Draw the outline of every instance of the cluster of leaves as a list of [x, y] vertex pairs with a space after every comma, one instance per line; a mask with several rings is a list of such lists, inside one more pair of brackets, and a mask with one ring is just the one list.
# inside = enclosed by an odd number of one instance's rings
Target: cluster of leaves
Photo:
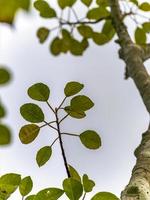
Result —
[[[30, 176], [24, 177], [22, 180], [20, 175], [18, 174], [10, 173], [12, 174], [6, 174], [0, 177], [0, 200], [7, 200], [11, 195], [13, 193], [19, 188], [19, 191], [22, 197], [22, 199], [29, 200], [56, 200], [65, 195], [71, 200], [79, 200], [82, 196], [82, 199], [85, 199], [86, 195], [92, 191], [95, 185], [94, 181], [89, 179], [88, 175], [84, 174], [81, 178], [77, 171], [71, 166], [69, 166], [69, 170], [71, 175], [71, 177], [64, 180], [62, 184], [62, 188], [58, 188], [54, 187], [46, 188], [40, 191], [36, 194], [29, 195], [29, 194], [32, 190], [33, 186], [33, 182]], [[115, 195], [109, 192], [99, 192], [93, 196], [91, 200], [119, 200]]]
[[[2, 123], [2, 119], [6, 116], [6, 111], [2, 103], [0, 101], [0, 145], [6, 145], [10, 143], [11, 139], [11, 133], [9, 128], [6, 124]], [[10, 73], [5, 67], [1, 66], [0, 69], [0, 86], [2, 86], [6, 84], [10, 81], [11, 76]]]
[[29, 9], [30, 1], [31, 0], [20, 0], [22, 1], [18, 0], [0, 0], [0, 22], [2, 23], [13, 24], [14, 20], [16, 14], [19, 9], [22, 9], [27, 11]]
[[[56, 138], [50, 146], [45, 146], [40, 149], [37, 153], [36, 158], [37, 163], [40, 167], [46, 163], [50, 158], [52, 154], [52, 147], [57, 140], [63, 135], [74, 136], [78, 137], [83, 145], [87, 148], [92, 149], [98, 149], [101, 145], [101, 140], [99, 135], [95, 131], [91, 130], [87, 130], [79, 134], [64, 133], [60, 131], [60, 127], [59, 127], [63, 120], [70, 116], [74, 118], [79, 119], [86, 117], [86, 111], [92, 108], [94, 104], [90, 98], [84, 95], [75, 95], [83, 89], [84, 85], [78, 82], [73, 81], [66, 84], [64, 91], [65, 97], [60, 105], [55, 109], [51, 106], [49, 102], [50, 90], [48, 86], [42, 83], [37, 83], [33, 85], [28, 89], [28, 96], [35, 100], [45, 102], [49, 107], [53, 113], [55, 118], [49, 122], [45, 121], [45, 117], [43, 112], [41, 108], [37, 105], [32, 103], [27, 103], [21, 106], [20, 111], [23, 118], [32, 123], [23, 126], [20, 130], [19, 135], [20, 140], [24, 144], [28, 144], [34, 141], [42, 128], [48, 126], [56, 131], [58, 134]], [[64, 103], [67, 98], [72, 97], [70, 96], [74, 96], [70, 101], [70, 105], [62, 107]], [[64, 111], [65, 115], [59, 120], [58, 111]], [[41, 126], [37, 125], [38, 123], [42, 123]]]
[[[93, 0], [81, 0], [81, 3], [88, 8], [87, 13], [85, 13], [84, 20], [79, 18], [73, 7], [79, 1], [75, 0], [57, 0], [58, 5], [61, 10], [61, 15], [59, 16], [58, 12], [53, 8], [50, 5], [47, 1], [43, 0], [35, 0], [34, 6], [39, 13], [42, 18], [50, 19], [56, 19], [58, 23], [58, 27], [54, 30], [59, 30], [59, 34], [54, 38], [52, 40], [49, 48], [52, 54], [56, 56], [61, 53], [65, 53], [69, 52], [74, 55], [79, 56], [77, 55], [82, 55], [89, 45], [89, 40], [91, 39], [98, 45], [102, 45], [107, 43], [114, 37], [115, 33], [112, 23], [109, 10], [108, 8], [109, 6], [108, 0], [96, 0], [96, 6], [93, 8], [92, 4]], [[55, 29], [52, 28], [40, 27], [37, 32], [37, 36], [40, 43], [44, 43], [47, 39], [51, 31]], [[103, 22], [102, 29], [98, 32], [94, 30], [93, 25], [101, 21]], [[74, 14], [76, 21], [73, 21], [70, 16], [68, 19], [63, 18], [63, 12], [65, 15], [65, 11], [66, 12]], [[79, 34], [75, 37], [73, 33], [75, 29]], [[65, 29], [66, 24], [69, 26]], [[67, 14], [70, 15], [72, 14]]]

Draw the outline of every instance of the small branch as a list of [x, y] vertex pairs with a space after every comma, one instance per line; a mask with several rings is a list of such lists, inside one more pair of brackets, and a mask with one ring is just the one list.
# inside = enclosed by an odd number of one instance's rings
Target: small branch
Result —
[[54, 110], [48, 101], [46, 101], [46, 102], [48, 106], [52, 111], [55, 115], [55, 111]]
[[68, 114], [64, 116], [59, 122], [59, 124], [69, 116], [69, 114]]
[[58, 136], [52, 143], [50, 146], [51, 148], [59, 138]]
[[48, 122], [44, 121], [45, 125], [47, 125], [53, 129], [57, 131], [58, 131], [58, 129], [50, 125]]
[[62, 135], [66, 135], [79, 137], [80, 136], [76, 134], [66, 133], [61, 133]]
[[72, 6], [71, 9], [77, 21], [79, 21], [79, 19], [76, 12]]
[[68, 21], [64, 22], [60, 21], [61, 25], [71, 25], [69, 26], [76, 25], [80, 24], [78, 25], [82, 24], [80, 25], [88, 24], [94, 24], [98, 23], [103, 20], [110, 19], [111, 19], [111, 16], [107, 16], [109, 17], [105, 17], [95, 21], [76, 21], [72, 22], [74, 21], [70, 22]]
[[[47, 123], [49, 124], [49, 125], [56, 122], [57, 121], [52, 121]], [[39, 127], [42, 128], [48, 125], [46, 124], [42, 125]]]
[[83, 197], [82, 200], [86, 200], [85, 199], [87, 193], [85, 192]]
[[57, 109], [57, 110], [61, 109], [61, 107], [65, 101], [67, 97], [65, 97]]
[[69, 170], [67, 161], [64, 149], [63, 145], [63, 141], [62, 140], [60, 128], [59, 124], [58, 113], [58, 109], [55, 110], [56, 121], [58, 134], [60, 146], [62, 152], [62, 156], [63, 158], [64, 164], [66, 171], [68, 177], [71, 177], [70, 172]]

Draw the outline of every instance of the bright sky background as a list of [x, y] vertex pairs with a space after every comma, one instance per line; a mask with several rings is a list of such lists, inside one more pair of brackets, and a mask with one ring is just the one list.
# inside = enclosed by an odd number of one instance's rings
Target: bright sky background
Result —
[[[62, 55], [56, 58], [50, 54], [48, 49], [49, 41], [44, 45], [40, 45], [35, 35], [38, 27], [44, 23], [39, 17], [34, 13], [27, 16], [24, 14], [20, 14], [16, 21], [15, 28], [13, 30], [8, 27], [1, 26], [0, 37], [0, 63], [9, 66], [13, 74], [13, 79], [10, 85], [1, 89], [1, 97], [9, 112], [8, 116], [5, 120], [13, 130], [14, 138], [13, 144], [7, 148], [0, 148], [0, 174], [14, 172], [19, 173], [23, 176], [31, 176], [34, 182], [34, 187], [33, 194], [41, 189], [52, 186], [61, 187], [61, 182], [66, 176], [60, 151], [58, 144], [53, 148], [53, 155], [50, 161], [45, 165], [39, 169], [35, 161], [36, 152], [42, 147], [51, 143], [55, 137], [54, 131], [45, 128], [34, 142], [29, 145], [22, 145], [18, 138], [18, 134], [20, 127], [26, 123], [19, 114], [19, 109], [22, 104], [33, 101], [29, 99], [26, 92], [28, 87], [37, 82], [42, 82], [50, 86], [51, 90], [51, 101], [53, 106], [57, 106], [61, 101], [64, 96], [63, 89], [66, 82], [74, 80], [85, 84], [85, 88], [82, 93], [89, 96], [95, 103], [95, 107], [87, 112], [87, 118], [80, 120], [69, 118], [63, 123], [62, 130], [79, 133], [87, 129], [92, 129], [98, 132], [102, 139], [102, 148], [95, 151], [91, 151], [85, 148], [80, 142], [78, 138], [64, 137], [64, 143], [68, 161], [73, 166], [82, 174], [86, 173], [97, 183], [94, 192], [103, 191], [107, 191], [112, 192], [119, 196], [121, 191], [128, 182], [131, 174], [131, 170], [135, 162], [133, 152], [141, 140], [141, 135], [146, 129], [148, 125], [148, 116], [138, 93], [131, 79], [126, 81], [123, 79], [124, 69], [124, 63], [118, 59], [118, 46], [112, 42], [102, 47], [97, 46], [91, 43], [91, 46], [82, 57], [74, 57], [70, 55]], [[51, 121], [52, 118], [46, 106], [42, 102], [40, 104]], [[20, 200], [21, 198], [16, 192], [10, 199]]]

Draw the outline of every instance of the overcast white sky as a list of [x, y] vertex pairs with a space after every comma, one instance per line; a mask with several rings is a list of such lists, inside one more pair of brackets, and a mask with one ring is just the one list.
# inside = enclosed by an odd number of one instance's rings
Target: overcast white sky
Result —
[[[18, 172], [24, 176], [30, 175], [34, 182], [34, 193], [43, 188], [52, 186], [61, 187], [61, 182], [66, 176], [58, 144], [54, 148], [53, 155], [50, 161], [43, 167], [39, 169], [35, 161], [36, 152], [45, 145], [49, 145], [55, 136], [53, 132], [48, 129], [44, 129], [34, 143], [27, 145], [22, 145], [18, 138], [18, 134], [20, 127], [26, 123], [19, 114], [19, 109], [21, 105], [28, 102], [32, 102], [27, 95], [26, 91], [29, 86], [37, 82], [43, 82], [50, 86], [51, 90], [51, 99], [52, 105], [57, 106], [63, 97], [63, 89], [66, 82], [74, 80], [85, 84], [85, 88], [82, 93], [88, 95], [95, 103], [95, 107], [87, 113], [87, 117], [82, 120], [77, 120], [69, 117], [63, 124], [62, 129], [68, 132], [81, 132], [87, 129], [93, 129], [99, 133], [102, 139], [102, 148], [96, 151], [91, 151], [83, 147], [77, 138], [64, 137], [64, 143], [68, 161], [73, 166], [82, 174], [86, 173], [97, 183], [94, 192], [103, 191], [109, 191], [114, 193], [119, 196], [120, 192], [128, 182], [135, 159], [132, 153], [141, 140], [141, 135], [146, 129], [148, 125], [148, 116], [138, 93], [133, 83], [130, 79], [126, 82], [123, 78], [124, 70], [124, 64], [117, 56], [118, 46], [112, 42], [102, 47], [97, 46], [91, 43], [91, 46], [82, 57], [74, 57], [70, 55], [55, 57], [50, 54], [48, 50], [49, 41], [43, 46], [39, 44], [35, 35], [37, 28], [44, 23], [36, 14], [27, 16], [23, 13], [16, 21], [15, 31], [1, 25], [0, 38], [0, 63], [8, 65], [13, 73], [13, 80], [10, 85], [1, 89], [1, 97], [8, 109], [9, 113], [5, 121], [9, 124], [13, 131], [14, 137], [14, 141], [12, 145], [7, 148], [0, 148], [0, 173]], [[47, 115], [49, 115], [46, 105], [40, 104], [43, 107]], [[16, 193], [11, 199], [22, 199]], [[49, 119], [52, 119], [50, 114]]]

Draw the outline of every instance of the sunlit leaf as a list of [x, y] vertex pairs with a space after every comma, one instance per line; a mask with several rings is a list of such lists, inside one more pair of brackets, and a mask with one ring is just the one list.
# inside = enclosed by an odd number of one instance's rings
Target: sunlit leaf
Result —
[[27, 104], [22, 105], [20, 109], [20, 112], [23, 118], [28, 121], [33, 123], [37, 123], [45, 121], [44, 120], [44, 114], [40, 107], [35, 104], [31, 103], [27, 103]]
[[104, 7], [96, 7], [98, 8], [94, 8], [88, 11], [87, 16], [88, 19], [92, 19], [99, 20], [104, 18], [104, 19], [110, 15], [109, 11]]
[[0, 145], [6, 145], [10, 143], [11, 141], [11, 134], [10, 130], [6, 125], [2, 124], [0, 124]]
[[91, 5], [92, 1], [93, 0], [82, 0], [80, 1], [88, 7]]
[[73, 97], [71, 100], [71, 108], [78, 111], [86, 111], [90, 109], [94, 106], [94, 104], [90, 98], [84, 95], [80, 95]]
[[91, 200], [119, 200], [119, 198], [117, 198], [114, 194], [107, 192], [101, 192], [97, 193], [97, 194], [93, 196]]
[[90, 192], [94, 189], [93, 188], [95, 185], [94, 181], [89, 179], [88, 175], [84, 174], [83, 177], [82, 181], [83, 179], [83, 187], [85, 192]]
[[83, 190], [83, 188], [81, 182], [76, 180], [77, 179], [70, 178], [68, 178], [64, 180], [63, 183], [63, 187], [66, 194], [70, 200], [80, 200], [78, 199], [82, 196]]
[[73, 82], [68, 82], [65, 87], [64, 90], [64, 94], [65, 92], [66, 97], [72, 96], [78, 93], [83, 89], [84, 85], [78, 82], [72, 81]]
[[91, 27], [86, 25], [81, 25], [77, 27], [79, 33], [85, 38], [91, 38], [92, 36], [93, 31]]
[[50, 146], [46, 146], [42, 148], [37, 152], [36, 159], [37, 163], [39, 167], [43, 166], [50, 158], [52, 154], [52, 150]]
[[50, 7], [48, 3], [46, 1], [42, 0], [38, 0], [34, 2], [34, 7], [40, 12], [40, 16], [44, 18], [52, 18], [56, 17], [56, 13], [54, 9]]
[[24, 196], [28, 195], [31, 191], [33, 187], [33, 183], [31, 177], [29, 176], [24, 178], [23, 178], [20, 183], [19, 188], [20, 193], [23, 197]]
[[73, 109], [71, 106], [68, 106], [63, 109], [70, 115], [68, 116], [70, 116], [74, 118], [80, 119], [85, 117], [86, 115], [84, 111], [78, 110]]
[[50, 32], [50, 30], [48, 28], [44, 27], [40, 27], [37, 32], [37, 36], [39, 40], [40, 43], [44, 43], [48, 37]]
[[29, 195], [29, 196], [24, 199], [26, 200], [34, 200], [35, 196], [36, 195]]
[[14, 20], [16, 14], [18, 10], [18, 9], [22, 9], [27, 10], [29, 9], [30, 1], [31, 0], [20, 0], [22, 1], [16, 0], [0, 0], [0, 22], [9, 23], [7, 24], [12, 24]]
[[10, 72], [5, 68], [1, 66], [0, 67], [0, 85], [5, 84], [9, 82], [11, 77]]
[[20, 131], [19, 133], [19, 137], [22, 143], [24, 144], [28, 144], [35, 140], [35, 139], [38, 135], [40, 130], [40, 127], [34, 124], [30, 124], [23, 126]]
[[146, 35], [145, 31], [141, 28], [137, 27], [135, 31], [135, 40], [137, 44], [145, 44], [146, 42], [146, 38], [147, 40]]
[[80, 134], [80, 139], [82, 143], [86, 148], [93, 149], [98, 149], [101, 145], [101, 139], [100, 137], [95, 131], [91, 130], [87, 130]]
[[49, 99], [50, 91], [49, 87], [46, 85], [42, 83], [37, 83], [33, 85], [28, 89], [28, 94], [32, 99], [40, 101], [47, 101]]
[[69, 166], [69, 170], [70, 174], [73, 179], [77, 179], [76, 180], [81, 182], [81, 178], [77, 171], [76, 172], [75, 168], [73, 168], [70, 164]]
[[139, 7], [141, 10], [146, 11], [150, 11], [150, 3], [146, 2], [143, 2]]
[[37, 194], [34, 198], [34, 200], [57, 200], [58, 199], [63, 195], [64, 191], [58, 188], [48, 188], [43, 190], [42, 190], [39, 192]]

